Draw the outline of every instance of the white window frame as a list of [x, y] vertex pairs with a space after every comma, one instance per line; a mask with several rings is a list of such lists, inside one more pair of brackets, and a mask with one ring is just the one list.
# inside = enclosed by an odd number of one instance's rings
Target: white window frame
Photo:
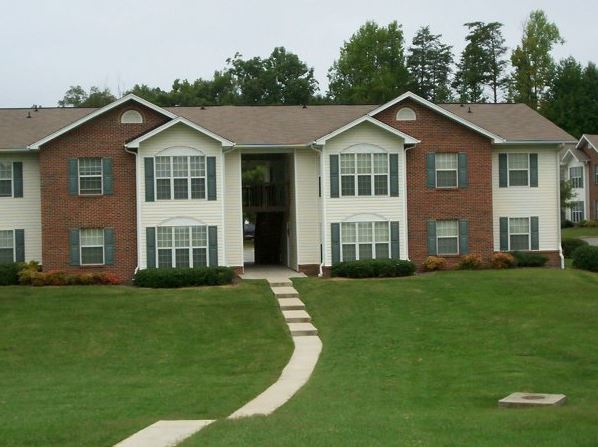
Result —
[[[571, 221], [575, 223], [578, 223], [584, 220], [585, 220], [585, 205], [584, 201], [573, 201], [571, 204]], [[573, 207], [578, 205], [579, 209]]]
[[0, 232], [4, 232], [5, 231], [11, 233], [12, 243], [12, 247], [0, 247], [0, 249], [6, 249], [11, 248], [12, 250], [12, 262], [16, 262], [16, 244], [15, 231], [13, 230], [0, 230]]
[[[154, 184], [155, 196], [157, 201], [163, 201], [174, 200], [178, 201], [183, 200], [207, 200], [207, 155], [156, 155], [154, 158]], [[187, 161], [187, 177], [174, 176], [174, 157], [184, 157]], [[175, 198], [175, 179], [187, 179], [187, 198]], [[170, 176], [166, 177], [162, 176], [158, 176], [157, 158], [168, 158], [170, 167]], [[158, 198], [158, 180], [163, 180], [167, 178], [170, 182], [170, 198]], [[203, 179], [204, 189], [203, 197], [192, 198], [192, 179]], [[200, 158], [200, 170], [203, 170], [203, 175], [191, 175], [191, 159], [195, 157]]]
[[[527, 152], [511, 152], [507, 154], [507, 183], [509, 187], [522, 187], [520, 188], [530, 187], [530, 178], [531, 174], [530, 169], [530, 159], [531, 153]], [[511, 171], [525, 171], [522, 169], [510, 169], [510, 159], [512, 155], [527, 155], [527, 169], [524, 169], [527, 173], [527, 183], [524, 185], [511, 185], [511, 174], [510, 176]]]
[[[82, 157], [77, 159], [77, 179], [78, 195], [85, 196], [99, 196], [103, 195], [104, 189], [103, 190], [104, 184], [103, 180], [104, 174], [103, 167], [103, 161], [101, 157]], [[100, 174], [92, 174], [94, 175], [86, 174], [81, 174], [80, 163], [84, 159], [100, 159]], [[100, 176], [100, 181], [101, 187], [99, 193], [89, 193], [81, 192], [81, 178], [96, 178]]]
[[[526, 216], [522, 217], [508, 217], [508, 243], [509, 251], [531, 251], [531, 218]], [[512, 227], [511, 222], [514, 219], [527, 219], [528, 223], [528, 233], [514, 233], [511, 231]], [[527, 245], [527, 249], [521, 249], [513, 250], [511, 242], [511, 236], [514, 235], [519, 236], [523, 235], [527, 235], [528, 242]]]
[[[436, 221], [436, 225], [437, 227], [439, 222], [455, 222], [457, 230], [456, 232], [456, 236], [439, 236], [436, 230], [436, 252], [438, 256], [460, 256], [460, 235], [459, 220], [455, 219], [444, 219]], [[456, 252], [450, 253], [441, 252], [439, 249], [439, 239], [456, 239]]]
[[[450, 155], [454, 157], [456, 162], [456, 168], [452, 169], [438, 168], [437, 162], [435, 162], [435, 187], [438, 189], [459, 189], [459, 154], [452, 152], [438, 152], [434, 154], [436, 158], [439, 155]], [[452, 172], [453, 170], [455, 173], [455, 186], [438, 186], [438, 172]]]
[[[85, 228], [79, 230], [79, 246], [80, 266], [100, 266], [105, 265], [105, 237], [104, 230], [100, 228]], [[83, 248], [99, 248], [100, 246], [102, 249], [102, 263], [83, 263]], [[82, 232], [87, 230], [97, 230], [101, 232], [102, 236], [102, 245], [84, 245], [83, 243]]]
[[[584, 187], [583, 176], [583, 166], [573, 166], [569, 168], [569, 179], [571, 183], [572, 188], [577, 189], [583, 189]], [[574, 169], [576, 173], [579, 172], [579, 175], [573, 175]]]
[[[193, 249], [205, 249], [206, 257], [206, 264], [198, 266], [197, 267], [209, 266], [209, 242], [208, 225], [175, 225], [173, 226], [162, 226], [156, 227], [156, 243], [155, 264], [157, 268], [168, 268], [166, 267], [160, 267], [159, 256], [159, 250], [170, 250], [171, 265], [170, 268], [176, 268], [176, 251], [186, 249], [188, 250], [189, 268], [195, 268], [193, 257]], [[189, 244], [187, 247], [176, 247], [176, 228], [187, 228]], [[171, 234], [170, 239], [171, 245], [168, 247], [160, 247], [159, 244], [158, 234], [159, 228], [169, 228]], [[205, 234], [205, 245], [194, 245], [193, 236], [193, 227], [204, 228]]]
[[[340, 183], [339, 188], [339, 195], [342, 197], [351, 197], [355, 198], [362, 197], [366, 197], [370, 198], [375, 197], [390, 197], [390, 157], [388, 153], [380, 151], [381, 152], [357, 152], [343, 153], [339, 154], [339, 179]], [[358, 173], [357, 155], [368, 155], [370, 158], [370, 173]], [[382, 174], [375, 172], [375, 166], [374, 159], [376, 154], [384, 155], [386, 158], [386, 173]], [[359, 176], [370, 176], [370, 194], [359, 194]], [[376, 176], [386, 176], [386, 194], [376, 194], [375, 187], [376, 185], [375, 180]], [[343, 194], [343, 177], [353, 177], [354, 194]], [[349, 156], [353, 158], [353, 173], [343, 173], [343, 157], [347, 157]]]
[[[341, 261], [345, 263], [345, 256], [344, 251], [346, 245], [353, 245], [355, 252], [355, 260], [360, 260], [360, 254], [359, 249], [360, 245], [370, 244], [371, 248], [372, 257], [366, 259], [377, 259], [377, 244], [386, 244], [387, 248], [388, 258], [379, 258], [382, 259], [390, 259], [392, 247], [391, 246], [391, 234], [390, 221], [362, 221], [360, 222], [344, 222], [340, 223], [340, 241]], [[370, 242], [359, 240], [359, 224], [369, 224], [371, 227], [372, 236]], [[376, 237], [376, 224], [380, 224], [383, 223], [387, 225], [388, 241], [378, 241]], [[355, 242], [344, 242], [344, 226], [348, 225], [352, 225], [354, 227], [355, 237]]]
[[0, 161], [0, 163], [7, 164], [10, 166], [10, 178], [1, 178], [0, 180], [5, 181], [9, 180], [10, 182], [10, 194], [8, 195], [4, 195], [0, 196], [0, 200], [2, 198], [10, 198], [14, 197], [14, 162], [8, 161]]
[[595, 184], [598, 184], [598, 163], [594, 164], [594, 170]]

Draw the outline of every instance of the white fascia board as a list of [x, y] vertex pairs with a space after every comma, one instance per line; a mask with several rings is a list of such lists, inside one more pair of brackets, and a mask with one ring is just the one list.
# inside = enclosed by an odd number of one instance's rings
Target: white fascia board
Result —
[[373, 116], [394, 105], [407, 99], [411, 99], [420, 104], [433, 110], [442, 115], [492, 139], [494, 143], [502, 143], [506, 141], [504, 138], [470, 122], [447, 110], [415, 94], [411, 92], [406, 92], [398, 97], [382, 105], [368, 113], [369, 116]]
[[319, 138], [312, 143], [318, 146], [324, 145], [328, 140], [362, 123], [367, 122], [383, 129], [403, 139], [406, 144], [418, 144], [420, 141], [407, 134], [400, 131], [368, 115], [365, 115], [330, 133]]
[[30, 152], [30, 149], [26, 147], [22, 148], [0, 148], [0, 155], [6, 153], [17, 153]]
[[178, 116], [148, 101], [133, 94], [127, 94], [121, 98], [84, 116], [72, 123], [58, 130], [36, 142], [28, 146], [29, 149], [35, 150], [40, 148], [44, 144], [98, 116], [128, 101], [134, 101], [163, 115], [171, 119]]
[[210, 131], [183, 117], [178, 117], [141, 136], [124, 145], [129, 149], [138, 149], [140, 143], [156, 135], [177, 124], [183, 124], [221, 143], [223, 147], [231, 147], [235, 145], [235, 143], [222, 137], [221, 136]]
[[494, 143], [499, 146], [504, 145], [543, 145], [545, 146], [550, 145], [555, 146], [567, 144], [575, 144], [577, 141], [555, 140], [509, 140], [498, 143]]
[[595, 147], [587, 137], [585, 133], [580, 139], [575, 148], [578, 150], [584, 141], [591, 147], [596, 151], [598, 152], [598, 148]]

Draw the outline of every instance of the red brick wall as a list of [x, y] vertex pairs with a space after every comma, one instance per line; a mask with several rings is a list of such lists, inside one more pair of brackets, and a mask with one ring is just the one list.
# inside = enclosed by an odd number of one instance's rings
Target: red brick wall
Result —
[[[124, 143], [166, 122], [168, 118], [152, 110], [131, 102], [120, 106], [47, 143], [40, 151], [42, 233], [42, 251], [43, 267], [45, 271], [91, 272], [98, 271], [114, 273], [124, 281], [131, 279], [137, 264], [135, 156], [124, 151]], [[80, 228], [115, 228], [115, 248], [114, 265], [95, 267], [74, 267], [69, 265], [69, 229]], [[68, 190], [68, 159], [81, 157], [110, 157], [113, 161], [113, 194], [108, 196], [70, 196]], [[120, 115], [128, 109], [135, 109], [143, 114], [144, 124], [120, 124]]]
[[589, 216], [586, 216], [586, 219], [597, 219], [596, 201], [598, 201], [598, 184], [596, 184], [595, 175], [595, 166], [598, 166], [598, 152], [586, 144], [582, 150], [590, 159], [588, 173], [589, 171], [589, 177], [590, 178], [586, 179], [589, 190]]
[[[485, 258], [489, 258], [493, 252], [492, 169], [492, 147], [490, 139], [479, 134], [415, 102], [408, 100], [383, 111], [374, 117], [422, 141], [418, 145], [407, 151], [407, 190], [409, 254], [410, 259], [420, 266], [427, 256], [427, 219], [467, 219], [469, 231], [469, 253], [481, 255]], [[469, 185], [464, 188], [443, 190], [439, 189], [431, 189], [426, 186], [426, 156], [427, 152], [465, 152], [468, 156], [468, 173]], [[395, 118], [397, 110], [407, 105], [416, 112], [417, 120], [397, 122]], [[459, 257], [447, 259], [451, 266], [459, 262]]]

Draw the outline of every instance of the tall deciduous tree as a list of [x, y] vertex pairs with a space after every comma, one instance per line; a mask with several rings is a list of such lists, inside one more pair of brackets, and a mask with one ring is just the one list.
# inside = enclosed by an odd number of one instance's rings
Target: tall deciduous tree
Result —
[[368, 21], [341, 47], [339, 58], [330, 69], [328, 74], [329, 82], [329, 97], [337, 103], [381, 103], [389, 100], [403, 93], [408, 90], [410, 78], [405, 62], [403, 29], [395, 20], [385, 27], [377, 25], [374, 21]]
[[555, 64], [551, 52], [555, 45], [564, 43], [556, 24], [549, 21], [543, 10], [536, 10], [531, 13], [524, 26], [522, 41], [512, 53], [511, 60], [514, 70], [511, 82], [511, 96], [514, 101], [525, 103], [536, 110], [543, 100], [555, 68]]
[[486, 57], [488, 65], [488, 84], [492, 91], [493, 102], [497, 103], [500, 95], [508, 84], [508, 78], [506, 75], [507, 61], [505, 57], [507, 49], [502, 31], [503, 24], [498, 22], [491, 22], [483, 26], [483, 34], [484, 32], [483, 44], [485, 48]]
[[449, 79], [453, 61], [452, 46], [444, 44], [441, 40], [442, 35], [433, 35], [428, 25], [419, 29], [413, 39], [411, 47], [409, 49], [407, 59], [407, 67], [411, 76], [412, 81], [412, 85], [411, 89], [417, 94], [433, 102], [446, 102], [450, 99], [451, 93]]
[[114, 95], [107, 88], [103, 89], [93, 86], [90, 89], [88, 94], [79, 84], [75, 86], [71, 86], [64, 95], [63, 99], [58, 101], [58, 105], [62, 107], [72, 106], [73, 107], [101, 107], [110, 103], [116, 99]]

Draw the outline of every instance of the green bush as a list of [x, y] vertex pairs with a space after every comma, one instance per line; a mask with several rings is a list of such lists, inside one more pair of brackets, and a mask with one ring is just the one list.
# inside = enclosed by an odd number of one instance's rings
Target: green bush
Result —
[[21, 269], [21, 263], [6, 263], [4, 264], [0, 264], [0, 286], [7, 285], [17, 285], [19, 278], [18, 274]]
[[364, 260], [343, 262], [333, 266], [331, 272], [332, 276], [338, 277], [361, 278], [401, 277], [413, 275], [416, 269], [415, 264], [409, 261], [401, 260], [380, 259], [376, 260]]
[[571, 228], [575, 226], [575, 225], [572, 221], [568, 220], [563, 220], [561, 224], [561, 228]]
[[538, 253], [528, 252], [523, 252], [517, 251], [511, 253], [515, 259], [517, 267], [541, 267], [545, 265], [548, 261], [548, 257]]
[[200, 268], [183, 268], [161, 269], [151, 269], [139, 270], [135, 275], [133, 284], [139, 287], [162, 288], [172, 288], [230, 284], [234, 277], [234, 270], [227, 267], [204, 267]]
[[576, 249], [573, 254], [573, 266], [578, 268], [591, 271], [598, 272], [598, 246], [583, 246]]
[[565, 258], [571, 258], [573, 255], [573, 253], [577, 248], [588, 245], [588, 243], [582, 239], [574, 238], [564, 238], [561, 243], [563, 254]]
[[580, 222], [579, 222], [578, 226], [581, 227], [591, 228], [595, 228], [598, 227], [598, 220], [584, 220]]

